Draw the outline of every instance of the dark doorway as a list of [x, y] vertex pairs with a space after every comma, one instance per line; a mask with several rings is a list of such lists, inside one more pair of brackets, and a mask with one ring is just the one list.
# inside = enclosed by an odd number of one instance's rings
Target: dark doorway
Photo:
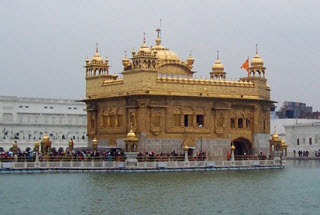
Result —
[[246, 154], [247, 155], [251, 155], [252, 153], [252, 145], [250, 141], [244, 138], [238, 138], [234, 140], [233, 143], [235, 147], [235, 155], [242, 155]]

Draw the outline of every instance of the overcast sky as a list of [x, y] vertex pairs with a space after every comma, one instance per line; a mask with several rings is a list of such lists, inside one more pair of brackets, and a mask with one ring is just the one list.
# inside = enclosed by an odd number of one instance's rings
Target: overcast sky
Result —
[[147, 45], [155, 45], [156, 30], [162, 18], [162, 44], [178, 54], [181, 59], [186, 59], [191, 49], [195, 60], [194, 69], [198, 72], [198, 76], [207, 77], [216, 58], [216, 51], [220, 50], [220, 59], [224, 65], [228, 79], [237, 79], [246, 75], [246, 71], [239, 68], [248, 55], [251, 59], [255, 54], [255, 45], [259, 44], [259, 53], [267, 67], [266, 74], [271, 90], [271, 99], [278, 101], [280, 107], [284, 100], [301, 101], [313, 106], [315, 110], [320, 110], [319, 94], [320, 90], [320, 41], [320, 1], [296, 1], [292, 0], [282, 1], [248, 1], [244, 0], [234, 1], [217, 0], [203, 1], [131, 1], [6, 1], [2, 0], [0, 10], [0, 52], [1, 66], [0, 95], [81, 99], [85, 97], [85, 73], [83, 68], [87, 55], [90, 59], [95, 52], [95, 43], [99, 42], [99, 51], [103, 58], [109, 57], [111, 75], [122, 71], [122, 60], [126, 49], [130, 54], [133, 47], [137, 50], [142, 44], [143, 32], [146, 32]]

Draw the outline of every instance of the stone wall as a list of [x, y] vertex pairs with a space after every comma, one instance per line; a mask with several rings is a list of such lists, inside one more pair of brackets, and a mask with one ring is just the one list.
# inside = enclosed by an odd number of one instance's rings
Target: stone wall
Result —
[[211, 156], [215, 157], [220, 156], [218, 157], [225, 156], [226, 156], [227, 151], [230, 150], [230, 144], [228, 139], [197, 139], [196, 141], [195, 152], [193, 153], [197, 154], [202, 151], [202, 152], [206, 152], [207, 156], [211, 157]]
[[258, 153], [263, 152], [266, 154], [268, 154], [269, 150], [269, 142], [270, 136], [269, 134], [261, 133], [257, 133], [259, 134], [254, 134], [254, 142], [253, 151], [253, 155]]

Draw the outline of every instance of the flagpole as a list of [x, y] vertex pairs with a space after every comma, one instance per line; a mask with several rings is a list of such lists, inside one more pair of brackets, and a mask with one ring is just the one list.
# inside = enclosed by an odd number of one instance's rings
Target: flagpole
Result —
[[[250, 71], [251, 70], [247, 71], [248, 77], [249, 79], [250, 76], [249, 75]], [[248, 67], [249, 65], [249, 56], [247, 57], [248, 61]]]

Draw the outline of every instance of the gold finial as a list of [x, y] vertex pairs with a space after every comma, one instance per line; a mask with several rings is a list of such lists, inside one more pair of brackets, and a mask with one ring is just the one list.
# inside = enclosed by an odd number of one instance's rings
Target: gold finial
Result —
[[233, 152], [236, 148], [233, 143], [232, 141], [231, 151], [232, 150]]
[[144, 35], [143, 40], [144, 45], [146, 43], [145, 36], [145, 32], [142, 34]]
[[125, 50], [125, 58], [127, 58], [127, 50]]
[[258, 54], [258, 44], [256, 44], [256, 54]]
[[184, 150], [186, 151], [190, 150], [189, 149], [188, 145], [185, 145]]
[[192, 57], [192, 50], [190, 50], [190, 54], [189, 57]]
[[217, 50], [217, 60], [219, 60], [219, 50]]
[[[162, 27], [162, 19], [160, 17], [160, 25], [159, 29], [163, 28]], [[160, 39], [161, 37], [161, 30], [160, 30], [159, 34], [160, 32], [159, 37]]]
[[98, 43], [96, 43], [96, 53], [98, 53]]
[[161, 30], [159, 27], [156, 29], [157, 34], [157, 38], [160, 38], [160, 34]]

